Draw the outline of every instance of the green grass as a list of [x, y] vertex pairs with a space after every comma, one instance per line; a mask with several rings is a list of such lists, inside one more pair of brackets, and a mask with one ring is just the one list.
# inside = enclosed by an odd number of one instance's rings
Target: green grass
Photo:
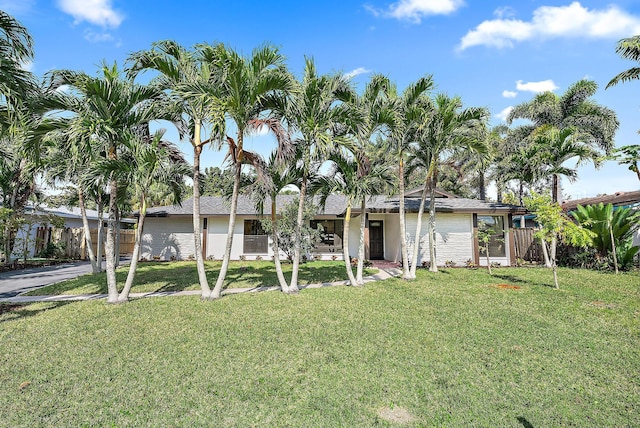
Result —
[[[184, 262], [151, 262], [139, 263], [132, 292], [160, 292], [190, 290], [200, 290], [195, 262]], [[279, 285], [273, 263], [269, 261], [239, 261], [231, 263], [225, 282], [224, 288], [241, 288]], [[66, 281], [30, 291], [25, 295], [96, 294], [107, 294], [106, 273], [94, 275], [85, 275], [72, 280]], [[300, 264], [299, 279], [299, 285], [305, 285], [315, 283], [345, 280], [346, 276], [344, 263], [336, 261], [316, 261]], [[221, 262], [217, 261], [213, 262], [207, 261], [205, 264], [210, 286], [214, 287], [219, 271]], [[123, 288], [128, 272], [128, 265], [118, 269], [116, 274], [119, 287]], [[292, 264], [284, 263], [283, 268], [286, 277], [289, 281]], [[377, 269], [367, 269], [365, 274], [375, 273]]]
[[[383, 413], [407, 411], [408, 426], [640, 426], [640, 274], [617, 275], [579, 270], [559, 269], [561, 290], [552, 289], [551, 271], [543, 269], [500, 269], [491, 278], [484, 270], [446, 269], [435, 275], [421, 269], [415, 282], [394, 279], [357, 288], [337, 287], [305, 290], [293, 297], [276, 292], [230, 296], [214, 302], [202, 302], [195, 296], [139, 299], [123, 305], [110, 306], [101, 301], [45, 303], [0, 308], [0, 400], [0, 426], [363, 426], [397, 426], [383, 418]], [[519, 289], [498, 288], [498, 284], [518, 285]]]

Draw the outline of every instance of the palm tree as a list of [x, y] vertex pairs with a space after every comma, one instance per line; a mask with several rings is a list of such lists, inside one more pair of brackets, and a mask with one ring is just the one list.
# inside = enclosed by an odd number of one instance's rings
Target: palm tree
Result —
[[[83, 226], [85, 243], [93, 274], [101, 272], [101, 266], [93, 250], [93, 243], [86, 211], [86, 187], [90, 181], [88, 172], [93, 168], [93, 163], [98, 149], [92, 145], [92, 139], [88, 132], [81, 132], [83, 121], [77, 117], [68, 118], [61, 117], [52, 119], [53, 130], [48, 133], [47, 138], [48, 147], [46, 173], [49, 184], [55, 186], [62, 184], [72, 188], [77, 198], [76, 201], [80, 209]], [[82, 105], [83, 99], [68, 99], [67, 102], [73, 102], [77, 101]]]
[[[640, 35], [636, 35], [631, 37], [622, 39], [617, 43], [616, 52], [623, 58], [638, 62], [640, 62]], [[610, 80], [605, 89], [627, 81], [636, 80], [640, 79], [640, 67], [633, 67], [620, 73]]]
[[444, 94], [439, 94], [435, 97], [431, 111], [426, 110], [423, 116], [425, 121], [420, 127], [418, 133], [418, 143], [410, 152], [410, 162], [409, 170], [420, 167], [427, 171], [418, 213], [411, 267], [411, 277], [415, 278], [420, 248], [421, 224], [427, 194], [429, 190], [429, 224], [428, 228], [430, 261], [429, 271], [437, 272], [437, 268], [435, 248], [435, 191], [437, 184], [438, 170], [445, 157], [457, 151], [470, 151], [481, 154], [486, 154], [487, 150], [485, 142], [486, 121], [489, 114], [485, 108], [477, 108], [473, 107], [462, 110], [462, 100], [458, 97], [450, 97]]
[[[371, 150], [373, 136], [390, 130], [394, 122], [394, 114], [389, 97], [389, 92], [392, 85], [388, 78], [382, 75], [373, 75], [361, 96], [355, 94], [349, 104], [358, 111], [358, 115], [363, 118], [362, 123], [358, 126], [359, 132], [355, 133], [356, 145], [352, 151], [358, 155], [358, 175], [367, 178], [372, 157], [368, 154]], [[363, 284], [363, 276], [365, 252], [366, 204], [367, 197], [362, 197], [360, 209], [361, 214], [360, 229], [360, 234], [356, 275], [357, 284]], [[382, 187], [371, 190], [373, 194], [379, 194]], [[375, 158], [378, 164], [384, 159]]]
[[295, 167], [295, 162], [288, 164], [279, 159], [277, 152], [272, 152], [264, 166], [263, 170], [260, 174], [256, 174], [250, 188], [258, 212], [263, 213], [264, 209], [264, 204], [266, 197], [270, 198], [271, 205], [269, 222], [267, 228], [272, 238], [272, 248], [274, 253], [273, 257], [277, 276], [281, 289], [285, 293], [289, 293], [289, 286], [283, 272], [280, 257], [279, 232], [278, 227], [277, 204], [277, 195], [287, 186], [293, 184], [298, 184], [299, 172]]
[[[393, 181], [389, 166], [383, 163], [371, 164], [367, 156], [357, 152], [359, 145], [355, 144], [353, 152], [346, 153], [343, 151], [332, 154], [329, 159], [333, 165], [325, 178], [319, 180], [315, 191], [321, 193], [324, 201], [329, 194], [337, 192], [347, 197], [347, 205], [345, 211], [343, 233], [343, 254], [347, 275], [351, 285], [363, 285], [362, 272], [357, 272], [360, 277], [354, 277], [350, 261], [349, 250], [349, 229], [353, 205], [359, 203], [364, 206], [363, 200], [372, 195], [378, 194], [379, 190], [391, 186]], [[364, 228], [361, 228], [359, 241], [363, 241]], [[360, 212], [361, 217], [367, 216], [364, 210]], [[359, 260], [365, 256], [359, 253]]]
[[353, 113], [344, 102], [352, 98], [352, 90], [346, 77], [338, 74], [332, 75], [318, 75], [313, 59], [306, 58], [303, 78], [295, 92], [288, 109], [286, 119], [290, 128], [299, 135], [293, 140], [299, 151], [298, 167], [302, 174], [300, 182], [299, 204], [297, 217], [292, 274], [289, 291], [293, 293], [298, 291], [298, 274], [301, 255], [301, 233], [303, 222], [304, 205], [307, 197], [309, 180], [314, 173], [316, 168], [334, 151], [341, 138], [337, 134], [344, 133], [342, 127], [348, 122]]
[[409, 266], [407, 243], [404, 194], [405, 182], [405, 159], [407, 151], [416, 140], [416, 135], [419, 127], [424, 121], [425, 106], [429, 101], [425, 94], [435, 86], [430, 75], [423, 77], [405, 89], [402, 96], [392, 94], [394, 101], [395, 120], [391, 132], [390, 138], [393, 149], [393, 153], [398, 166], [400, 232], [401, 238], [401, 247], [403, 267], [402, 279], [413, 279]]
[[221, 83], [226, 115], [234, 123], [237, 130], [235, 139], [229, 136], [226, 138], [229, 151], [227, 157], [234, 169], [234, 182], [225, 252], [217, 281], [209, 297], [212, 300], [220, 297], [230, 260], [235, 224], [237, 203], [242, 174], [243, 164], [256, 164], [259, 159], [257, 155], [244, 149], [244, 138], [247, 133], [265, 127], [275, 135], [278, 142], [278, 157], [285, 156], [286, 150], [291, 148], [287, 134], [281, 124], [279, 119], [285, 108], [286, 99], [294, 88], [294, 80], [286, 68], [283, 55], [276, 48], [266, 45], [254, 50], [250, 57], [243, 57], [233, 50], [221, 44], [207, 51], [207, 60], [223, 73], [225, 77]]
[[5, 103], [10, 104], [17, 102], [25, 96], [25, 94], [34, 90], [36, 85], [32, 74], [23, 68], [23, 63], [30, 60], [34, 57], [33, 46], [33, 40], [26, 28], [14, 18], [10, 15], [3, 11], [0, 11], [0, 92], [5, 98]]
[[[68, 85], [84, 97], [85, 103], [81, 110], [73, 113], [80, 115], [91, 124], [88, 128], [92, 134], [101, 144], [102, 161], [108, 164], [116, 164], [124, 144], [135, 138], [135, 132], [140, 126], [144, 126], [153, 120], [170, 118], [162, 112], [158, 108], [164, 93], [156, 87], [138, 85], [124, 79], [116, 64], [109, 66], [103, 63], [99, 77], [94, 78], [80, 72], [66, 71], [58, 71], [53, 73], [54, 86]], [[112, 167], [108, 180], [109, 202], [107, 236], [105, 247], [108, 294], [108, 303], [118, 303], [118, 294], [115, 272], [116, 262], [116, 243], [118, 188], [121, 170]], [[157, 100], [159, 104], [153, 104]]]
[[158, 131], [154, 134], [150, 135], [147, 127], [143, 127], [137, 136], [126, 142], [127, 151], [116, 166], [134, 187], [139, 206], [139, 218], [136, 231], [134, 247], [128, 274], [124, 287], [117, 299], [121, 302], [128, 301], [128, 296], [135, 276], [140, 250], [144, 227], [144, 222], [148, 205], [149, 191], [154, 184], [162, 184], [171, 188], [176, 203], [180, 203], [184, 176], [189, 173], [189, 166], [176, 146], [168, 141], [162, 140], [164, 131]]
[[[595, 150], [602, 150], [606, 155], [610, 153], [614, 146], [614, 135], [619, 126], [615, 112], [589, 99], [597, 92], [597, 84], [593, 81], [583, 79], [571, 85], [563, 95], [559, 96], [551, 92], [547, 92], [536, 95], [533, 100], [515, 106], [508, 116], [507, 121], [510, 125], [515, 119], [527, 119], [532, 123], [515, 128], [509, 137], [510, 141], [517, 139], [516, 144], [520, 141], [530, 139], [536, 129], [544, 125], [552, 126], [560, 130], [573, 128], [576, 139], [585, 143]], [[558, 200], [559, 194], [552, 196], [554, 200]]]
[[[579, 140], [578, 134], [574, 128], [559, 129], [550, 125], [543, 125], [534, 131], [532, 135], [532, 143], [527, 152], [526, 159], [531, 163], [538, 165], [537, 176], [541, 178], [551, 177], [552, 183], [551, 193], [553, 204], [558, 202], [560, 176], [564, 176], [573, 182], [577, 176], [576, 167], [588, 161], [593, 161], [597, 167], [599, 163], [599, 153], [587, 144]], [[571, 168], [563, 165], [568, 161], [577, 157], [575, 167]]]
[[[153, 43], [151, 50], [135, 52], [129, 57], [128, 75], [134, 77], [147, 70], [154, 70], [160, 74], [154, 79], [153, 84], [170, 91], [172, 101], [178, 110], [186, 116], [188, 125], [188, 136], [194, 150], [193, 169], [193, 230], [196, 265], [203, 298], [210, 298], [211, 292], [206, 275], [201, 240], [200, 191], [200, 157], [205, 145], [211, 142], [220, 140], [225, 133], [225, 103], [222, 97], [221, 88], [223, 77], [220, 68], [212, 64], [211, 53], [215, 48], [206, 44], [196, 45], [191, 52], [173, 41], [166, 40]], [[202, 138], [208, 128], [209, 139]], [[184, 130], [179, 126], [181, 135]]]

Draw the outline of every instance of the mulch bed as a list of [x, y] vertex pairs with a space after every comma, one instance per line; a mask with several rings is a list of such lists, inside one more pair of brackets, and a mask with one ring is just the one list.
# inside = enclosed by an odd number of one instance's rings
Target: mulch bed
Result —
[[0, 265], [0, 272], [5, 272], [9, 271], [22, 270], [32, 268], [36, 268], [40, 267], [51, 266], [72, 262], [74, 260], [68, 259], [59, 259], [54, 260], [26, 262], [15, 262], [9, 265]]
[[6, 303], [0, 303], [0, 315], [1, 315], [5, 313], [11, 312], [15, 310], [18, 310], [24, 306], [25, 305], [20, 304]]

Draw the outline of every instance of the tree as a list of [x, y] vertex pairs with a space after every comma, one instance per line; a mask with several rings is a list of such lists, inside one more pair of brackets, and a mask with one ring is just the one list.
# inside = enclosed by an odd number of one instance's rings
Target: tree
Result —
[[[372, 166], [365, 155], [356, 156], [352, 153], [337, 152], [329, 157], [332, 165], [326, 177], [319, 180], [314, 191], [322, 194], [323, 204], [329, 194], [340, 193], [346, 197], [347, 201], [343, 223], [343, 255], [347, 276], [351, 285], [363, 285], [362, 271], [359, 278], [354, 277], [349, 254], [349, 229], [353, 205], [359, 203], [371, 195], [376, 194], [376, 190], [390, 186], [393, 179], [386, 164], [376, 164]], [[364, 227], [360, 232], [360, 241], [363, 241]], [[365, 217], [366, 213], [363, 210], [360, 215]]]
[[[359, 190], [368, 193], [357, 195], [360, 199], [360, 209], [361, 215], [356, 280], [357, 284], [363, 284], [363, 276], [365, 253], [366, 203], [367, 197], [376, 194], [380, 194], [382, 190], [391, 186], [390, 179], [383, 183], [389, 176], [387, 167], [379, 172], [383, 175], [371, 176], [372, 160], [378, 166], [383, 165], [385, 159], [371, 155], [373, 137], [389, 131], [394, 123], [394, 114], [389, 97], [392, 85], [387, 77], [377, 74], [370, 78], [362, 95], [355, 94], [348, 104], [356, 110], [356, 116], [363, 118], [359, 122], [354, 134], [356, 145], [351, 149], [357, 160], [358, 176], [372, 179]], [[380, 186], [370, 186], [377, 181]]]
[[[615, 112], [594, 102], [591, 98], [597, 91], [597, 84], [593, 81], [583, 79], [571, 85], [563, 95], [559, 96], [551, 92], [546, 92], [536, 95], [533, 100], [515, 106], [507, 118], [509, 125], [516, 119], [528, 119], [531, 123], [517, 127], [510, 133], [509, 140], [516, 143], [528, 143], [538, 129], [545, 125], [556, 128], [560, 131], [570, 128], [574, 129], [574, 138], [588, 146], [593, 150], [599, 150], [608, 155], [614, 147], [614, 136], [619, 124]], [[558, 194], [552, 197], [557, 201], [560, 191], [558, 186]]]
[[550, 260], [553, 273], [555, 289], [559, 288], [557, 274], [556, 249], [558, 240], [568, 243], [574, 246], [584, 247], [589, 243], [593, 235], [593, 233], [571, 221], [563, 212], [559, 204], [552, 202], [550, 197], [535, 194], [525, 200], [525, 205], [528, 210], [534, 213], [540, 228], [534, 235], [541, 241], [541, 245], [548, 250], [548, 244], [550, 247]]
[[[599, 153], [587, 144], [579, 140], [578, 133], [573, 127], [559, 129], [551, 125], [542, 125], [532, 133], [532, 144], [528, 147], [525, 157], [526, 161], [537, 166], [534, 172], [538, 178], [551, 177], [552, 185], [550, 193], [552, 197], [552, 202], [558, 202], [560, 176], [564, 176], [573, 182], [577, 177], [577, 167], [585, 162], [590, 160], [599, 166]], [[571, 168], [564, 165], [570, 160], [576, 158], [576, 167]]]
[[118, 159], [127, 143], [135, 137], [135, 132], [142, 126], [147, 126], [152, 120], [169, 118], [165, 110], [161, 108], [164, 94], [160, 88], [156, 87], [138, 85], [129, 80], [125, 80], [115, 64], [111, 66], [102, 64], [98, 77], [91, 77], [84, 73], [64, 70], [54, 72], [52, 78], [54, 87], [68, 85], [84, 97], [85, 103], [78, 111], [69, 111], [81, 117], [90, 124], [87, 129], [100, 144], [101, 162], [105, 164], [110, 171], [107, 179], [109, 195], [107, 237], [105, 246], [108, 293], [107, 303], [115, 303], [119, 302], [115, 271], [117, 261], [116, 252], [116, 237], [118, 212], [118, 189], [123, 170], [117, 167]]
[[136, 52], [131, 55], [128, 62], [128, 76], [134, 77], [147, 70], [152, 70], [159, 73], [151, 83], [169, 92], [174, 106], [187, 120], [187, 130], [177, 127], [181, 135], [186, 131], [194, 150], [193, 169], [193, 226], [194, 246], [197, 270], [203, 299], [210, 299], [212, 292], [207, 281], [201, 241], [200, 194], [200, 160], [202, 151], [208, 143], [222, 140], [226, 127], [224, 114], [227, 107], [222, 92], [223, 74], [219, 64], [215, 64], [215, 52], [220, 48], [204, 44], [197, 45], [190, 51], [170, 40], [154, 42], [150, 50]]
[[412, 143], [417, 140], [416, 134], [420, 126], [424, 121], [424, 107], [428, 100], [424, 95], [434, 87], [433, 78], [429, 75], [421, 78], [407, 87], [401, 96], [391, 93], [395, 118], [391, 131], [390, 140], [393, 154], [398, 167], [399, 209], [401, 244], [401, 248], [403, 267], [402, 279], [413, 279], [409, 266], [407, 243], [404, 193], [405, 187], [405, 160], [406, 154]]
[[259, 177], [256, 173], [254, 181], [251, 185], [251, 193], [256, 204], [258, 212], [263, 213], [266, 196], [270, 198], [271, 209], [269, 218], [262, 221], [263, 228], [272, 238], [273, 257], [277, 276], [281, 289], [285, 293], [289, 293], [289, 287], [283, 273], [280, 258], [280, 250], [282, 249], [293, 259], [293, 239], [291, 239], [295, 232], [294, 215], [289, 212], [293, 209], [294, 203], [287, 205], [279, 219], [277, 213], [277, 196], [285, 187], [298, 181], [299, 173], [295, 168], [295, 162], [292, 166], [280, 161], [276, 152], [272, 152]]
[[[617, 43], [616, 52], [623, 58], [628, 59], [633, 61], [640, 62], [640, 35], [636, 35], [631, 37], [622, 39]], [[640, 67], [633, 67], [620, 73], [610, 80], [605, 89], [607, 89], [620, 83], [627, 82], [633, 80], [638, 80], [640, 77]]]
[[470, 151], [482, 154], [488, 153], [485, 143], [486, 120], [489, 114], [485, 108], [470, 108], [462, 109], [462, 100], [458, 97], [450, 97], [444, 94], [438, 94], [435, 98], [432, 105], [427, 106], [423, 115], [423, 122], [418, 130], [417, 145], [411, 148], [409, 152], [409, 171], [415, 168], [424, 168], [427, 172], [419, 207], [411, 265], [411, 277], [415, 279], [419, 252], [420, 252], [421, 224], [427, 193], [429, 191], [429, 223], [428, 227], [430, 262], [429, 271], [437, 272], [436, 254], [435, 217], [435, 193], [439, 168], [443, 161], [443, 157], [450, 156], [453, 152]]
[[225, 107], [226, 116], [234, 123], [237, 131], [235, 139], [227, 135], [226, 139], [229, 151], [227, 157], [230, 164], [234, 169], [234, 184], [232, 192], [228, 231], [224, 256], [216, 283], [208, 298], [215, 299], [220, 297], [230, 260], [235, 224], [237, 203], [242, 176], [242, 167], [246, 164], [257, 166], [259, 156], [244, 149], [244, 138], [246, 134], [265, 127], [277, 137], [279, 154], [283, 152], [288, 145], [288, 136], [278, 119], [284, 108], [286, 98], [293, 88], [293, 79], [285, 67], [284, 58], [276, 48], [266, 45], [255, 49], [249, 57], [245, 57], [219, 43], [207, 53], [208, 61], [225, 75], [220, 87]]
[[293, 140], [299, 154], [297, 168], [301, 173], [299, 191], [300, 189], [294, 254], [291, 281], [289, 287], [290, 292], [298, 292], [298, 274], [301, 255], [301, 246], [304, 206], [308, 193], [309, 180], [329, 155], [334, 152], [336, 144], [340, 143], [343, 125], [347, 123], [353, 113], [344, 102], [352, 98], [352, 90], [346, 77], [338, 74], [330, 75], [319, 75], [312, 59], [306, 57], [304, 74], [295, 91], [287, 110], [286, 121], [291, 131], [297, 134]]
[[118, 298], [118, 302], [126, 302], [135, 277], [144, 228], [144, 222], [148, 205], [148, 194], [154, 184], [163, 184], [170, 187], [174, 195], [174, 200], [180, 203], [182, 198], [181, 194], [184, 178], [189, 172], [189, 166], [176, 146], [168, 141], [162, 140], [165, 131], [158, 131], [152, 135], [148, 132], [148, 127], [143, 127], [137, 135], [127, 142], [127, 151], [116, 166], [118, 170], [123, 172], [129, 183], [134, 186], [136, 195], [139, 202], [139, 218], [136, 231], [134, 247], [128, 274], [125, 284]]

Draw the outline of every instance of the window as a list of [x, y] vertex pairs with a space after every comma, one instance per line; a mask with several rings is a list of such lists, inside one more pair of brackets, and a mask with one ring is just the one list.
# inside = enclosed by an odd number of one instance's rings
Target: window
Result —
[[263, 229], [260, 220], [244, 220], [244, 243], [243, 252], [249, 254], [264, 254], [268, 253], [268, 236]]
[[[491, 229], [493, 232], [488, 245], [489, 253], [489, 257], [506, 257], [505, 235], [504, 222], [504, 217], [500, 216], [484, 216], [478, 215], [478, 229], [483, 231]], [[480, 255], [487, 257], [484, 248], [481, 244], [480, 249]]]
[[312, 220], [309, 225], [315, 229], [322, 227], [322, 236], [321, 234], [322, 241], [317, 244], [316, 248], [318, 252], [322, 253], [341, 252], [343, 248], [342, 242], [343, 240], [343, 220]]

